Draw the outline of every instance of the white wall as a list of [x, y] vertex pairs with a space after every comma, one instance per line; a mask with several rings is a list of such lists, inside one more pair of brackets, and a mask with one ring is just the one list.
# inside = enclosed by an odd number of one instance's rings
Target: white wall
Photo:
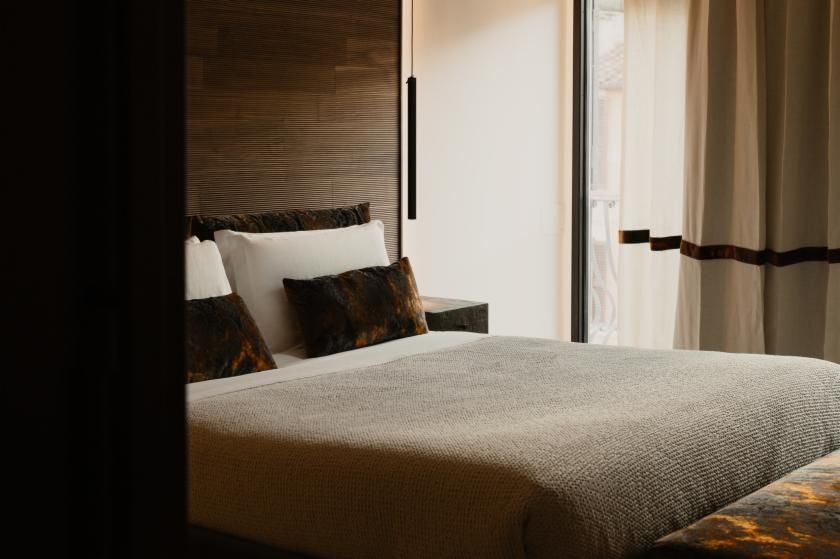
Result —
[[[571, 74], [572, 10], [571, 0], [414, 0], [415, 71], [418, 81], [418, 220], [409, 222], [403, 215], [403, 254], [411, 258], [420, 290], [427, 295], [489, 301], [491, 333], [568, 338], [570, 327]], [[409, 76], [410, 0], [405, 0], [404, 73]]]

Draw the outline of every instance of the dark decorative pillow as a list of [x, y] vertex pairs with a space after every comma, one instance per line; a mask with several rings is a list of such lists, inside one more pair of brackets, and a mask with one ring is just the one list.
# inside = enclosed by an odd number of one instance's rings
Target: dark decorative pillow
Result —
[[232, 293], [224, 296], [186, 301], [186, 374], [187, 382], [194, 382], [224, 377], [234, 376], [276, 368], [272, 355], [244, 302], [239, 295]]
[[324, 276], [309, 280], [283, 279], [286, 295], [300, 323], [307, 355], [311, 357], [322, 356], [428, 332], [423, 309], [409, 260], [404, 257], [389, 266], [376, 266], [346, 272], [338, 275]]
[[235, 231], [253, 233], [288, 232], [295, 231], [339, 228], [368, 223], [370, 219], [370, 203], [363, 203], [354, 206], [317, 210], [292, 210], [245, 214], [210, 216], [197, 215], [187, 217], [186, 237], [194, 235], [201, 240], [213, 240], [214, 231], [229, 229]]

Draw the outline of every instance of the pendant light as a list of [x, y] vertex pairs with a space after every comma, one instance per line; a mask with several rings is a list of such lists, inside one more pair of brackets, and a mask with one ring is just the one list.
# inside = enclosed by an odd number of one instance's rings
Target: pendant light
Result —
[[416, 78], [414, 75], [414, 0], [411, 1], [411, 35], [410, 39], [411, 45], [411, 71], [407, 83], [408, 101], [407, 105], [408, 113], [408, 129], [407, 133], [408, 149], [407, 173], [408, 187], [407, 191], [408, 195], [408, 207], [407, 216], [409, 220], [416, 220], [416, 110], [417, 106], [416, 91]]

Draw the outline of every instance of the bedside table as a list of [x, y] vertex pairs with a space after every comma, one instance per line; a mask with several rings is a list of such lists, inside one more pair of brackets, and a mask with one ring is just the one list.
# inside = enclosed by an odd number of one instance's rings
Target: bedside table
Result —
[[430, 297], [421, 297], [429, 330], [434, 331], [465, 331], [488, 334], [489, 320], [489, 305], [486, 303], [462, 300]]

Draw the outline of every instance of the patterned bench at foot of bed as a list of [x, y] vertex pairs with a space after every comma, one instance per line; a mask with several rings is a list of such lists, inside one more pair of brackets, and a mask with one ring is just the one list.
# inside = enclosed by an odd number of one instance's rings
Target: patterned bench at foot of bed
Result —
[[840, 558], [840, 451], [836, 451], [735, 502], [687, 527], [659, 539], [646, 557], [650, 559], [773, 558], [781, 559], [794, 558]]

